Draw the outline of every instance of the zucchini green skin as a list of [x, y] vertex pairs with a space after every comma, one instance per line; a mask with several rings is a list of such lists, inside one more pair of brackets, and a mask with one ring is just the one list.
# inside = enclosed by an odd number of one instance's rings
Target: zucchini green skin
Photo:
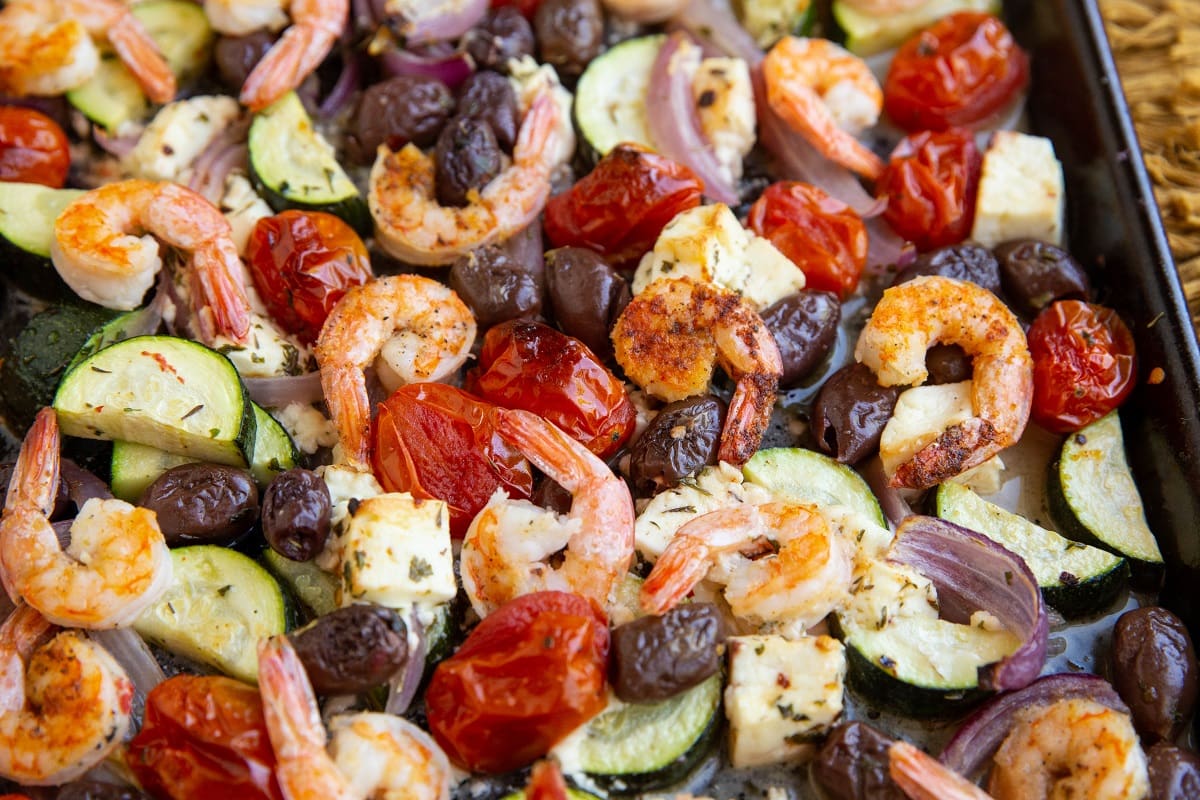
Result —
[[926, 719], [958, 716], [987, 698], [991, 693], [978, 687], [958, 688], [942, 688], [934, 686], [924, 686], [899, 679], [883, 667], [867, 657], [856, 645], [852, 639], [844, 640], [847, 663], [847, 683], [850, 688], [873, 703], [885, 704], [890, 708], [912, 717]]
[[833, 503], [849, 507], [865, 515], [882, 527], [887, 527], [887, 523], [877, 499], [864, 479], [850, 467], [820, 453], [802, 448], [772, 448], [759, 451], [742, 467], [746, 480], [765, 487], [783, 496], [790, 501], [823, 505]]
[[250, 461], [250, 470], [261, 491], [265, 490], [275, 476], [297, 466], [300, 460], [300, 454], [294, 442], [282, 425], [256, 404], [251, 403], [255, 419], [255, 439]]
[[336, 578], [311, 561], [299, 562], [288, 559], [268, 546], [263, 551], [260, 559], [266, 568], [316, 617], [330, 613], [338, 608]]
[[932, 24], [943, 17], [959, 11], [982, 11], [998, 15], [1002, 4], [997, 0], [930, 0], [914, 9], [883, 16], [866, 13], [850, 7], [842, 0], [833, 0], [832, 13], [834, 24], [833, 38], [855, 54], [864, 57], [876, 54], [898, 46], [918, 31]]
[[652, 66], [666, 37], [662, 33], [629, 39], [616, 45], [590, 62], [576, 85], [576, 97], [572, 112], [579, 139], [580, 149], [589, 163], [595, 163], [620, 142], [635, 142], [655, 150], [648, 126], [645, 101]]
[[51, 260], [50, 249], [53, 238], [54, 220], [66, 205], [84, 193], [80, 189], [55, 189], [37, 184], [14, 182], [0, 182], [0, 262], [3, 266], [5, 277], [20, 289], [34, 296], [54, 302], [75, 301], [75, 295], [60, 277]]

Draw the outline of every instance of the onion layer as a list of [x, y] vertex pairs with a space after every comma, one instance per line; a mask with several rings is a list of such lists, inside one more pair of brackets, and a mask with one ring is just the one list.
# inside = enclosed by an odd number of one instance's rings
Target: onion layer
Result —
[[672, 27], [684, 29], [697, 40], [707, 52], [714, 52], [743, 59], [752, 68], [757, 66], [764, 56], [754, 39], [744, 28], [725, 3], [714, 0], [693, 0], [671, 20]]
[[474, 73], [474, 65], [469, 55], [462, 51], [454, 50], [447, 53], [422, 53], [409, 50], [389, 49], [380, 55], [381, 66], [388, 77], [411, 76], [430, 78], [440, 81], [453, 91]]
[[243, 382], [252, 401], [265, 408], [281, 408], [294, 403], [315, 403], [321, 401], [324, 396], [322, 391], [319, 372], [312, 372], [297, 376], [281, 376], [262, 378], [244, 378]]
[[396, 674], [389, 683], [389, 690], [385, 708], [386, 713], [401, 715], [407, 710], [415, 695], [423, 674], [427, 651], [427, 641], [426, 632], [418, 617], [418, 613], [415, 608], [407, 620], [408, 629], [416, 639], [416, 646], [409, 649], [405, 668]]
[[489, 0], [425, 0], [420, 3], [408, 3], [410, 15], [397, 28], [405, 43], [411, 45], [456, 39], [473, 27], [482, 19], [489, 6]]

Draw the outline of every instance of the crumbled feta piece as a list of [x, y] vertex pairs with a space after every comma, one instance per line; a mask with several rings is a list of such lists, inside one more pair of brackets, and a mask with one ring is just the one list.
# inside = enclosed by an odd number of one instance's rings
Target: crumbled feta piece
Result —
[[732, 184], [736, 184], [743, 174], [743, 160], [753, 147], [756, 140], [756, 112], [749, 68], [744, 60], [736, 58], [705, 58], [700, 64], [691, 84], [702, 131], [712, 148], [724, 176]]
[[274, 211], [254, 190], [248, 178], [238, 173], [232, 173], [227, 176], [223, 194], [219, 207], [232, 227], [232, 237], [241, 255], [245, 256], [248, 240], [258, 220], [274, 215]]
[[1063, 241], [1065, 192], [1062, 165], [1056, 158], [1051, 140], [1012, 131], [997, 131], [984, 155], [971, 238], [986, 247], [1017, 239], [1035, 239], [1061, 245]]
[[337, 433], [336, 426], [316, 408], [306, 403], [290, 403], [282, 408], [266, 410], [283, 426], [299, 449], [306, 454], [312, 454], [322, 447], [332, 448], [337, 442]]

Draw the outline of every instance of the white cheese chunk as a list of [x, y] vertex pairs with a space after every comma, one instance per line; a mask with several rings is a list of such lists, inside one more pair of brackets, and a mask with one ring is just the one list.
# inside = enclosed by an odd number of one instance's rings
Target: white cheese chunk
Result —
[[994, 135], [984, 156], [971, 238], [988, 248], [1009, 240], [1030, 238], [1061, 245], [1063, 241], [1064, 221], [1064, 181], [1061, 163], [1057, 160], [1050, 140], [1013, 131], [998, 131]]
[[215, 138], [240, 115], [240, 106], [235, 98], [227, 96], [199, 96], [167, 104], [158, 112], [142, 134], [133, 150], [125, 160], [124, 166], [132, 176], [145, 179], [186, 183], [192, 162]]
[[710, 144], [725, 177], [731, 184], [736, 184], [743, 174], [743, 160], [753, 147], [756, 140], [756, 112], [749, 68], [744, 60], [736, 58], [707, 58], [702, 60], [693, 78], [692, 89], [702, 131]]
[[278, 409], [267, 409], [270, 414], [283, 426], [298, 448], [306, 454], [312, 454], [322, 447], [333, 447], [337, 442], [337, 431], [331, 420], [313, 406], [306, 403], [295, 402]]
[[244, 256], [249, 238], [255, 226], [260, 219], [273, 216], [275, 212], [271, 208], [254, 190], [248, 178], [238, 173], [232, 173], [227, 176], [223, 194], [219, 207], [232, 227], [232, 237], [240, 254]]

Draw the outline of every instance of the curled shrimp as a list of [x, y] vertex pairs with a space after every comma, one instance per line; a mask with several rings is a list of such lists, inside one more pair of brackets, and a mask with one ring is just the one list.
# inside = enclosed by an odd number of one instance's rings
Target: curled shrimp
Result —
[[327, 317], [314, 350], [329, 411], [337, 428], [344, 463], [361, 471], [369, 471], [371, 415], [364, 370], [382, 354], [387, 357], [399, 383], [436, 382], [456, 372], [468, 356], [476, 335], [475, 317], [454, 291], [433, 280], [415, 275], [395, 275], [375, 279], [348, 290]]
[[96, 73], [100, 58], [92, 37], [105, 37], [152, 101], [162, 104], [173, 99], [176, 91], [175, 77], [158, 48], [126, 4], [116, 0], [9, 0], [0, 12], [0, 91], [18, 95], [58, 95], [83, 84]]
[[291, 0], [289, 4], [291, 23], [280, 38], [255, 66], [245, 80], [238, 100], [253, 110], [259, 110], [273, 103], [289, 91], [299, 86], [324, 60], [345, 29], [349, 12], [349, 0]]
[[287, 638], [282, 635], [261, 641], [258, 650], [258, 674], [265, 722], [276, 759], [275, 773], [286, 800], [370, 800], [374, 798], [404, 798], [408, 800], [449, 800], [450, 765], [445, 755], [427, 733], [403, 718], [389, 714], [365, 712], [335, 716], [330, 722], [331, 742], [326, 746], [327, 736], [306, 670]]
[[881, 87], [865, 61], [829, 40], [788, 36], [781, 39], [767, 54], [761, 64], [768, 102], [772, 110], [827, 158], [867, 178], [877, 179], [884, 170], [884, 162], [855, 138], [857, 133], [877, 122], [883, 99]]
[[61, 278], [82, 298], [112, 309], [128, 310], [138, 307], [162, 266], [161, 246], [184, 255], [194, 321], [201, 339], [211, 345], [219, 335], [244, 342], [250, 327], [250, 310], [243, 283], [243, 269], [229, 223], [217, 207], [196, 192], [177, 184], [133, 179], [108, 184], [87, 192], [67, 205], [55, 221], [50, 257]]
[[126, 626], [163, 594], [172, 580], [172, 560], [154, 513], [119, 500], [92, 498], [84, 503], [70, 529], [70, 543], [64, 551], [47, 516], [54, 504], [59, 481], [60, 437], [56, 414], [52, 408], [41, 409], [24, 441], [13, 472], [0, 528], [0, 575], [11, 598], [22, 598], [50, 621], [65, 626], [98, 629]]
[[724, 584], [724, 595], [734, 615], [758, 623], [783, 623], [802, 631], [817, 623], [849, 596], [853, 574], [853, 550], [832, 530], [823, 516], [812, 506], [774, 502], [761, 505], [743, 505], [719, 509], [696, 517], [678, 529], [642, 586], [640, 597], [644, 610], [661, 615], [681, 601], [706, 576]]
[[[541, 590], [564, 590], [588, 597], [606, 609], [618, 580], [627, 573], [634, 554], [634, 511], [629, 489], [604, 462], [551, 423], [525, 410], [499, 411], [497, 429], [501, 436], [573, 496], [570, 512], [563, 517], [524, 500], [511, 500], [499, 489], [472, 522], [463, 540], [460, 564], [464, 589], [481, 618], [515, 597]], [[554, 567], [548, 562], [565, 547], [561, 565]]]
[[770, 419], [782, 366], [781, 355], [770, 331], [752, 306], [735, 291], [689, 278], [656, 280], [635, 297], [619, 316], [611, 335], [617, 360], [629, 378], [652, 396], [671, 402], [706, 392], [716, 363], [737, 382], [722, 432], [718, 455], [721, 460], [741, 465], [757, 450]]
[[938, 761], [907, 742], [897, 741], [888, 748], [889, 775], [911, 800], [990, 800], [989, 795], [960, 775], [950, 770]]
[[1146, 759], [1129, 715], [1086, 698], [1069, 698], [1047, 705], [1024, 709], [1018, 713], [1008, 735], [995, 755], [987, 790], [997, 800], [1047, 800], [1051, 798], [1087, 797], [1091, 800], [1135, 800], [1146, 797], [1150, 789]]
[[949, 428], [897, 468], [890, 485], [898, 487], [925, 488], [941, 482], [983, 462], [1018, 440], [1028, 420], [1032, 401], [1032, 362], [1023, 328], [1009, 309], [992, 293], [974, 283], [938, 276], [924, 276], [886, 290], [860, 335], [854, 357], [869, 366], [883, 386], [918, 384], [926, 379], [925, 352], [935, 343], [960, 345], [973, 360], [972, 405], [974, 416]]
[[24, 785], [56, 785], [76, 779], [103, 760], [122, 741], [129, 726], [134, 687], [119, 664], [102, 648], [76, 631], [64, 631], [38, 646], [52, 631], [52, 624], [31, 607], [22, 604], [0, 624], [0, 763], [0, 775]]
[[524, 229], [535, 220], [549, 198], [551, 173], [559, 165], [557, 154], [561, 152], [562, 121], [552, 85], [546, 84], [532, 95], [514, 146], [512, 163], [480, 190], [468, 192], [469, 203], [461, 207], [439, 205], [435, 195], [435, 159], [411, 143], [395, 153], [382, 145], [370, 174], [368, 200], [379, 244], [391, 255], [406, 262], [421, 265], [444, 265], [483, 245], [505, 240]]

